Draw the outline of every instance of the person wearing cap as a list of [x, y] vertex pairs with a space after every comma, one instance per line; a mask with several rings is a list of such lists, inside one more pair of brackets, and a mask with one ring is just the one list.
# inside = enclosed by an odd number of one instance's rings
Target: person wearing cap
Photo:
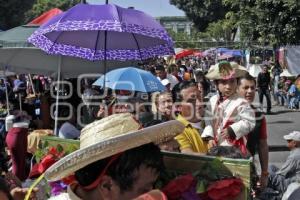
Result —
[[104, 199], [119, 200], [129, 200], [137, 197], [152, 190], [154, 184], [163, 166], [162, 156], [159, 149], [155, 144], [167, 141], [183, 131], [183, 125], [179, 122], [175, 120], [163, 123], [142, 129], [140, 124], [128, 113], [115, 114], [92, 123], [83, 128], [81, 132], [80, 143], [80, 149], [68, 155], [57, 162], [47, 169], [44, 175], [48, 181], [56, 181], [71, 175], [75, 175], [75, 182], [68, 186], [68, 192], [51, 198], [53, 200], [69, 199], [74, 200], [100, 200]]
[[289, 184], [293, 182], [300, 182], [300, 131], [294, 131], [283, 137], [287, 142], [287, 146], [290, 150], [290, 154], [285, 162], [281, 167], [279, 170], [276, 166], [271, 165], [269, 168], [269, 178], [268, 187], [269, 187], [275, 190], [279, 191], [280, 194], [283, 194], [286, 190]]
[[258, 183], [259, 189], [263, 189], [267, 186], [268, 176], [268, 165], [269, 155], [267, 139], [267, 125], [265, 117], [260, 110], [255, 107], [252, 103], [254, 102], [256, 90], [256, 79], [249, 74], [247, 74], [239, 79], [238, 84], [238, 94], [249, 102], [255, 113], [256, 122], [254, 130], [249, 133], [247, 139], [247, 148], [252, 156], [254, 157], [257, 151], [259, 157], [261, 172], [260, 178]]
[[218, 93], [210, 98], [211, 109], [214, 116], [213, 124], [214, 130], [214, 134], [217, 145], [226, 146], [235, 146], [239, 148], [245, 156], [248, 152], [246, 146], [247, 141], [246, 136], [254, 129], [255, 125], [255, 115], [253, 110], [248, 102], [243, 98], [238, 95], [236, 91], [237, 87], [237, 78], [244, 76], [247, 72], [244, 68], [236, 63], [232, 62], [223, 61], [218, 63], [210, 68], [210, 69], [206, 75], [208, 79], [214, 80], [218, 91]]

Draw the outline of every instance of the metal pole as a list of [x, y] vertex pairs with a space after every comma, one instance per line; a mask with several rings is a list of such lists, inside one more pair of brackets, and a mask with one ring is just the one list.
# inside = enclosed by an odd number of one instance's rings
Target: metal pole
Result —
[[60, 54], [58, 61], [58, 71], [57, 90], [56, 99], [56, 103], [55, 107], [56, 105], [55, 118], [54, 133], [54, 134], [58, 136], [58, 117], [59, 99], [60, 85], [61, 73], [62, 57]]
[[108, 4], [108, 0], [106, 0], [106, 4]]
[[10, 115], [9, 100], [8, 96], [8, 92], [7, 81], [6, 83], [7, 79], [6, 78], [2, 79], [4, 80], [5, 88], [6, 97], [6, 101], [7, 111], [8, 115]]
[[22, 98], [20, 93], [18, 94], [19, 100], [19, 110], [22, 111]]
[[33, 92], [35, 96], [36, 94], [35, 87], [34, 87], [32, 79], [31, 74], [28, 74], [29, 79]]

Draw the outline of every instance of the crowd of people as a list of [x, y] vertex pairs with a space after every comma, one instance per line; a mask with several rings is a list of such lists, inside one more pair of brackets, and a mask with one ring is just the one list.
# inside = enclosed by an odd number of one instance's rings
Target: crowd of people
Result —
[[[144, 93], [135, 91], [115, 90], [100, 88], [94, 88], [89, 81], [81, 81], [82, 99], [75, 95], [68, 101], [72, 106], [71, 110], [60, 107], [58, 116], [60, 120], [58, 131], [52, 134], [64, 139], [80, 139], [80, 149], [72, 153], [50, 167], [45, 173], [49, 181], [56, 181], [74, 172], [76, 183], [68, 186], [67, 192], [50, 199], [58, 199], [168, 199], [164, 193], [153, 189], [153, 185], [162, 169], [163, 161], [160, 150], [173, 151], [195, 155], [210, 155], [231, 157], [228, 152], [235, 152], [235, 157], [248, 158], [258, 154], [260, 163], [257, 185], [260, 192], [267, 188], [279, 191], [280, 198], [287, 189], [290, 183], [300, 181], [298, 175], [300, 171], [299, 149], [300, 133], [296, 131], [284, 137], [288, 142], [288, 147], [292, 150], [289, 158], [281, 169], [276, 169], [268, 164], [267, 122], [262, 109], [254, 103], [257, 89], [261, 106], [265, 95], [267, 100], [267, 109], [266, 114], [271, 114], [271, 89], [277, 104], [284, 105], [293, 110], [299, 109], [300, 91], [299, 85], [300, 79], [299, 75], [295, 80], [288, 80], [274, 72], [271, 79], [268, 66], [264, 66], [257, 79], [253, 77], [241, 66], [235, 62], [221, 61], [208, 68], [208, 60], [200, 62], [191, 59], [167, 65], [164, 60], [144, 67], [156, 76], [166, 88], [164, 92]], [[49, 96], [49, 92], [51, 80], [41, 76], [35, 76], [32, 80], [34, 87], [27, 83], [31, 80], [14, 76], [11, 83], [7, 82], [8, 87], [1, 87], [1, 102], [4, 109], [6, 105], [5, 90], [8, 90], [10, 102], [14, 102], [10, 114], [17, 112], [19, 116], [14, 119], [15, 125], [6, 133], [5, 128], [2, 133], [2, 138], [11, 154], [12, 170], [17, 179], [24, 181], [28, 178], [27, 157], [31, 157], [27, 152], [27, 135], [28, 129], [54, 129], [50, 117], [50, 105], [53, 100]], [[16, 124], [26, 118], [31, 120], [25, 128]], [[8, 174], [7, 163], [2, 155], [3, 160], [1, 170]], [[12, 199], [6, 187], [0, 193]], [[68, 88], [64, 88], [60, 93], [69, 93]], [[102, 98], [92, 98], [101, 94]], [[26, 190], [18, 192], [24, 194]], [[1, 86], [5, 86], [2, 80]], [[21, 99], [21, 103], [16, 100]]]

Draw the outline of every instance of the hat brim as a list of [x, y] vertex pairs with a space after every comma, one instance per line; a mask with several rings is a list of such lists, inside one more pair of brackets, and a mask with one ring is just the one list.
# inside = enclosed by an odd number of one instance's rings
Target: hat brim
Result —
[[[219, 72], [220, 71], [214, 70], [206, 74], [206, 78], [207, 78], [211, 80], [222, 80], [224, 79]], [[245, 76], [248, 72], [246, 70], [238, 69], [234, 69], [235, 73], [234, 77], [232, 78], [239, 78]]]
[[289, 135], [285, 135], [282, 137], [286, 140], [292, 140], [292, 137]]
[[176, 120], [172, 120], [167, 122], [156, 125], [125, 134], [108, 139], [84, 148], [78, 150], [66, 156], [55, 163], [51, 167], [46, 170], [45, 175], [46, 179], [50, 181], [54, 181], [59, 180], [92, 163], [97, 161], [139, 146], [153, 142], [158, 144], [165, 141], [169, 140], [173, 138], [177, 135], [183, 132], [184, 128], [183, 124]]
[[[206, 75], [206, 79], [207, 78], [211, 80], [226, 80], [226, 78], [222, 77], [222, 76], [219, 70], [219, 66], [217, 63], [216, 65], [212, 65], [210, 69]], [[246, 68], [234, 62], [230, 62], [230, 64], [232, 67], [234, 71], [234, 77], [231, 78], [239, 78], [245, 76], [248, 72]]]

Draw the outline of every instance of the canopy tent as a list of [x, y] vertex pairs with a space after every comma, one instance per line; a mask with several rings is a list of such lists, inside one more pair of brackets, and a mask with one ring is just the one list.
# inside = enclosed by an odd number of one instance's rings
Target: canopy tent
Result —
[[[56, 75], [57, 71], [58, 60], [58, 56], [54, 55], [49, 55], [41, 50], [37, 48], [33, 47], [26, 47], [22, 48], [0, 48], [0, 69], [3, 70], [7, 69], [14, 72], [19, 73], [28, 73], [41, 74], [45, 75], [52, 76]], [[66, 78], [75, 78], [82, 74], [103, 73], [105, 72], [103, 67], [104, 63], [103, 61], [95, 61], [93, 62], [86, 60], [74, 57], [64, 56], [62, 60], [62, 66], [61, 71], [62, 75]], [[107, 67], [108, 71], [118, 68], [123, 67], [136, 65], [138, 61], [107, 61]]]
[[0, 33], [0, 47], [28, 47], [33, 46], [33, 45], [27, 42], [28, 37], [40, 26], [32, 25], [21, 25], [23, 26], [19, 26]]
[[195, 50], [191, 49], [183, 49], [183, 50], [177, 53], [176, 54], [176, 59], [180, 59], [188, 56], [193, 55], [193, 54]]
[[28, 25], [41, 25], [45, 23], [55, 16], [63, 12], [63, 11], [57, 8], [54, 8], [50, 10], [46, 12], [45, 12], [41, 15], [30, 22], [29, 21]]
[[29, 24], [16, 27], [0, 33], [0, 46], [5, 47], [29, 47], [34, 46], [26, 41], [32, 33], [38, 29], [40, 25], [41, 25], [47, 22], [48, 20], [62, 12], [62, 11], [56, 8], [48, 11], [39, 16], [29, 23]]
[[194, 51], [193, 55], [197, 57], [203, 57], [203, 52], [202, 52], [198, 50]]

